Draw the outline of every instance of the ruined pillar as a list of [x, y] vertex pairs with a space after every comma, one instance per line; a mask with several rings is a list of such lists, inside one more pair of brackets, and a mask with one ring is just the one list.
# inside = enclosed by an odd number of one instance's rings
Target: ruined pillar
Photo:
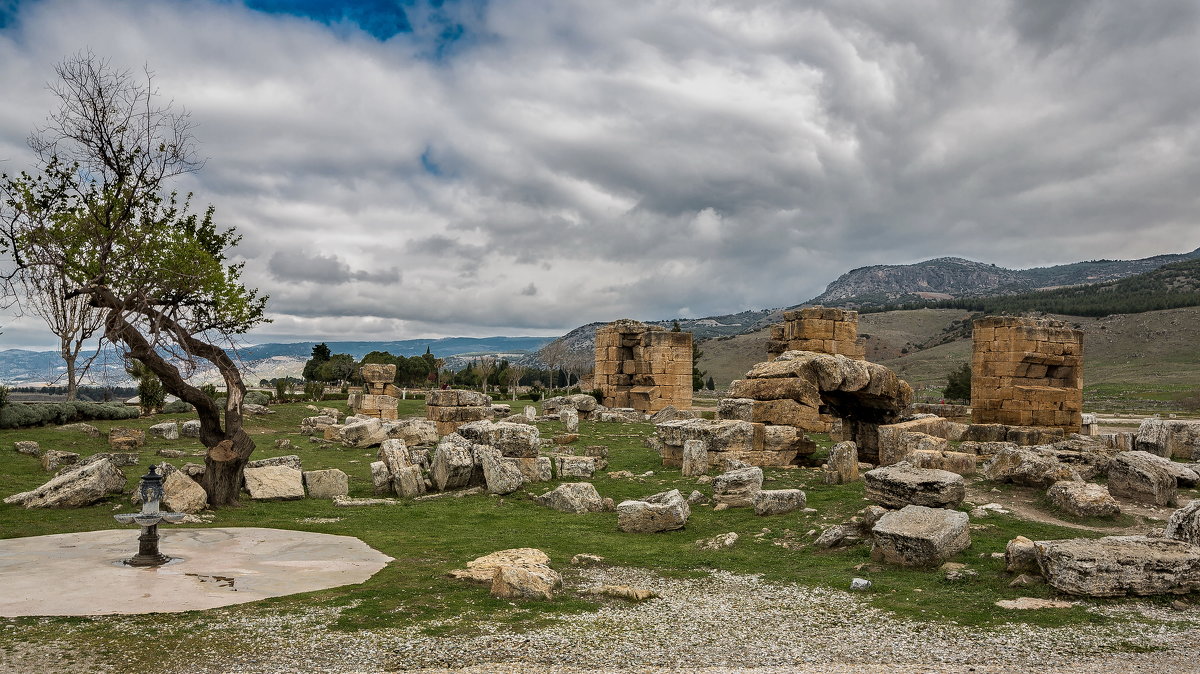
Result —
[[773, 326], [767, 348], [769, 357], [773, 358], [786, 351], [794, 350], [830, 354], [840, 354], [858, 360], [865, 360], [865, 344], [858, 336], [858, 313], [854, 311], [818, 306], [784, 312], [784, 322]]
[[659, 326], [654, 326], [627, 319], [622, 319], [601, 327], [596, 334], [595, 387], [602, 391], [604, 398], [603, 404], [608, 407], [630, 408], [650, 415], [671, 405], [677, 409], [691, 409], [692, 391], [692, 334], [685, 332], [670, 332]]
[[394, 395], [397, 391], [394, 383], [396, 364], [365, 364], [360, 367], [360, 375], [364, 381], [364, 394], [353, 394], [348, 397], [348, 405], [354, 414], [362, 416], [369, 416], [385, 420], [396, 420], [398, 416], [398, 398]]
[[1083, 354], [1083, 333], [1059, 321], [1008, 316], [983, 318], [974, 322], [971, 401], [973, 423], [993, 423], [1018, 426], [1060, 427], [1067, 432], [1079, 432], [1082, 424]]

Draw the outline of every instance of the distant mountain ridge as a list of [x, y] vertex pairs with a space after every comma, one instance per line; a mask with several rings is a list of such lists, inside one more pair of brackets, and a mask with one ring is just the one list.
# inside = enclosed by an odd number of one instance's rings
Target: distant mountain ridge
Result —
[[943, 257], [907, 265], [877, 265], [853, 269], [829, 284], [824, 292], [805, 303], [854, 308], [911, 302], [932, 299], [946, 299], [1023, 293], [1038, 289], [1098, 283], [1117, 280], [1144, 273], [1172, 263], [1200, 258], [1200, 247], [1188, 253], [1161, 255], [1133, 260], [1096, 260], [1054, 266], [1015, 270], [955, 257]]

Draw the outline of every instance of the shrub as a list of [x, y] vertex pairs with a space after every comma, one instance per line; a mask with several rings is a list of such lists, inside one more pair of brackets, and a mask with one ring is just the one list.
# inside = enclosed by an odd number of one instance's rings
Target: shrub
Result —
[[536, 402], [540, 400], [542, 396], [541, 392], [531, 392], [524, 395], [520, 396], [520, 399], [526, 399], [531, 401]]
[[159, 378], [147, 370], [140, 378], [138, 382], [138, 392], [140, 405], [144, 414], [150, 415], [163, 408], [165, 397], [165, 391]]
[[0, 386], [0, 409], [2, 409], [8, 404], [8, 399], [9, 389], [4, 386]]
[[269, 394], [261, 391], [250, 391], [246, 393], [243, 403], [245, 403], [265, 406], [268, 405], [271, 399]]
[[315, 381], [308, 381], [305, 383], [304, 394], [304, 398], [313, 401], [321, 401], [324, 395], [325, 387], [323, 382]]
[[[285, 400], [288, 392], [288, 382], [286, 378], [281, 379], [276, 379], [275, 381], [276, 399], [281, 400]], [[308, 390], [306, 385], [306, 391]]]
[[971, 396], [971, 380], [972, 372], [970, 363], [963, 363], [959, 369], [952, 372], [947, 375], [947, 385], [943, 391], [944, 398], [955, 400], [969, 400]]
[[51, 424], [60, 424], [94, 420], [118, 420], [136, 418], [139, 414], [138, 409], [118, 403], [97, 403], [81, 401], [70, 401], [61, 403], [9, 403], [0, 410], [0, 429], [19, 428]]
[[189, 413], [194, 410], [194, 406], [182, 400], [175, 400], [164, 405], [162, 409], [163, 413]]
[[598, 404], [603, 404], [604, 400], [604, 394], [602, 390], [598, 388], [594, 388], [590, 393], [596, 400]]

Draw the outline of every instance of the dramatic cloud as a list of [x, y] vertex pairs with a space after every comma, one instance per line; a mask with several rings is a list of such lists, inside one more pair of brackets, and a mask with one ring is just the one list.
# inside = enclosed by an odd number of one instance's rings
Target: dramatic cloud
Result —
[[[18, 170], [30, 160], [23, 139], [52, 106], [45, 85], [54, 62], [85, 47], [130, 67], [152, 67], [162, 92], [191, 111], [208, 166], [178, 186], [215, 205], [219, 222], [239, 228], [247, 280], [270, 294], [273, 323], [251, 336], [253, 340], [557, 333], [597, 319], [697, 316], [800, 303], [848, 268], [956, 255], [1013, 267], [1180, 252], [1199, 246], [1200, 88], [1188, 85], [1200, 69], [1200, 6], [1188, 0], [1139, 5], [1121, 0], [992, 2], [827, 0], [759, 5], [727, 0], [687, 3], [652, 0], [620, 6], [586, 0], [417, 3], [328, 3], [196, 0], [45, 0], [0, 7], [0, 170]], [[33, 328], [12, 322], [0, 340], [27, 339]]]

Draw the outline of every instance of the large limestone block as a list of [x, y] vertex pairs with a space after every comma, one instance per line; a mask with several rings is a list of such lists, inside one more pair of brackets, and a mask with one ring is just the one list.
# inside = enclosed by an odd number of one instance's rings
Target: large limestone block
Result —
[[403, 440], [409, 447], [435, 445], [439, 439], [435, 422], [428, 419], [404, 419], [396, 421], [383, 422], [383, 430], [387, 438]]
[[34, 441], [16, 441], [14, 444], [14, 450], [19, 453], [37, 457], [41, 455], [42, 451], [38, 442]]
[[1135, 449], [1170, 458], [1177, 458], [1191, 461], [1200, 459], [1200, 421], [1188, 420], [1168, 420], [1154, 418], [1142, 420], [1136, 435]]
[[504, 457], [521, 458], [533, 458], [537, 456], [540, 443], [539, 429], [534, 425], [505, 422], [494, 423], [487, 420], [479, 420], [460, 426], [457, 431], [458, 434], [475, 443], [495, 447]]
[[544, 566], [548, 564], [550, 559], [543, 551], [531, 548], [517, 548], [497, 551], [475, 559], [466, 564], [466, 569], [454, 570], [449, 573], [451, 577], [470, 581], [490, 584], [498, 568], [505, 566], [527, 567]]
[[79, 453], [61, 451], [50, 449], [43, 452], [39, 458], [43, 470], [50, 472], [54, 472], [65, 466], [70, 466], [79, 463], [80, 457]]
[[817, 407], [821, 405], [820, 392], [810, 380], [794, 377], [786, 378], [752, 379], [735, 380], [729, 386], [729, 398], [746, 398], [760, 401], [775, 400], [793, 400], [811, 407]]
[[336, 417], [325, 415], [318, 415], [305, 418], [301, 420], [300, 428], [300, 432], [309, 435], [324, 434], [325, 429], [330, 427], [336, 425], [337, 421]]
[[1160, 462], [1155, 460], [1156, 456], [1145, 452], [1135, 451], [1118, 453], [1109, 465], [1109, 475], [1108, 486], [1112, 495], [1142, 503], [1149, 503], [1162, 506], [1175, 503], [1177, 496], [1177, 481]]
[[823, 482], [830, 485], [845, 484], [856, 481], [860, 479], [857, 448], [855, 442], [847, 441], [836, 444], [830, 451], [828, 460], [822, 467]]
[[761, 468], [754, 466], [738, 469], [724, 473], [714, 478], [712, 484], [715, 499], [717, 503], [724, 503], [732, 507], [752, 507], [755, 494], [761, 490], [763, 479], [763, 473]]
[[169, 440], [176, 440], [180, 438], [179, 425], [175, 422], [163, 422], [165, 423], [156, 424], [149, 427], [150, 436]]
[[541, 600], [551, 600], [556, 592], [562, 588], [562, 576], [548, 566], [539, 565], [531, 566], [501, 566], [495, 570], [490, 591], [492, 596], [504, 599]]
[[593, 484], [589, 482], [563, 483], [553, 490], [544, 493], [533, 500], [539, 504], [563, 512], [577, 514], [600, 512], [604, 510], [604, 502]]
[[1200, 499], [1195, 499], [1173, 512], [1169, 519], [1163, 535], [1170, 539], [1183, 541], [1193, 545], [1200, 545]]
[[[1155, 463], [1161, 467], [1176, 480], [1177, 486], [1184, 486], [1188, 487], [1195, 486], [1200, 477], [1192, 467], [1170, 459], [1145, 452], [1135, 451], [1130, 454], [1138, 456], [1144, 460]], [[1110, 461], [1106, 468], [1112, 467]]]
[[275, 465], [256, 468], [247, 467], [244, 472], [246, 490], [254, 500], [291, 500], [302, 499], [305, 495], [302, 472], [286, 465]]
[[246, 468], [259, 468], [271, 466], [285, 466], [297, 471], [303, 471], [300, 457], [297, 455], [283, 455], [285, 456], [270, 457], [247, 462]]
[[687, 439], [707, 441], [710, 452], [732, 452], [753, 451], [755, 447], [755, 425], [746, 421], [693, 419], [665, 422], [656, 426], [657, 433], [665, 445], [681, 447]]
[[122, 452], [136, 451], [142, 448], [145, 443], [145, 434], [143, 430], [119, 427], [115, 427], [109, 430], [108, 439], [110, 447], [113, 451]]
[[902, 508], [909, 505], [916, 505], [937, 508], [947, 508], [958, 507], [965, 495], [965, 481], [961, 475], [942, 470], [917, 468], [903, 462], [869, 471], [863, 475], [866, 489], [866, 497], [873, 502], [888, 508]]
[[489, 406], [493, 403], [490, 397], [482, 393], [474, 391], [454, 389], [429, 391], [426, 395], [426, 404], [430, 407], [472, 407]]
[[394, 364], [365, 364], [359, 367], [360, 376], [364, 381], [370, 383], [378, 383], [389, 384], [393, 382], [395, 377], [397, 366]]
[[163, 480], [163, 486], [164, 496], [161, 504], [163, 509], [170, 512], [193, 513], [199, 512], [207, 507], [207, 493], [201, 485], [181, 470], [176, 470], [167, 473]]
[[343, 445], [356, 448], [366, 448], [379, 445], [388, 437], [381, 420], [375, 418], [349, 417], [340, 430], [338, 438]]
[[181, 437], [200, 438], [201, 423], [199, 420], [191, 420], [184, 422], [181, 426], [180, 431]]
[[4, 499], [4, 503], [20, 505], [26, 508], [70, 508], [90, 505], [113, 493], [119, 493], [123, 490], [126, 479], [122, 471], [110, 460], [104, 459], [86, 465], [55, 477], [36, 489], [12, 495]]
[[379, 451], [377, 453], [377, 458], [384, 462], [389, 472], [393, 473], [399, 469], [413, 464], [411, 455], [404, 441], [399, 439], [386, 439], [381, 443]]
[[621, 531], [631, 533], [653, 533], [684, 528], [690, 515], [690, 507], [678, 490], [673, 490], [653, 495], [641, 501], [634, 500], [624, 501], [617, 505], [618, 527]]
[[425, 483], [420, 467], [413, 465], [397, 467], [391, 474], [391, 487], [396, 495], [403, 498], [410, 498], [425, 493]]
[[80, 432], [85, 434], [92, 438], [99, 438], [101, 434], [98, 428], [88, 423], [74, 423], [56, 427], [55, 431], [66, 432]]
[[593, 478], [596, 468], [595, 457], [567, 455], [555, 455], [553, 459], [555, 466], [556, 473], [559, 479], [568, 478]]
[[872, 559], [910, 567], [926, 568], [938, 566], [965, 549], [970, 545], [969, 528], [969, 518], [966, 513], [940, 508], [930, 508], [918, 505], [908, 505], [900, 510], [884, 514], [876, 523], [872, 531]]
[[381, 495], [393, 493], [391, 474], [386, 465], [383, 461], [374, 461], [370, 465], [373, 489], [374, 495]]
[[1140, 536], [1115, 536], [1096, 539], [1069, 539], [1034, 542], [1040, 568], [1049, 585], [1058, 590], [1069, 594], [1099, 597], [1134, 595], [1186, 594], [1200, 589], [1200, 548], [1178, 540]]
[[579, 413], [573, 408], [564, 408], [559, 411], [559, 418], [564, 426], [564, 432], [569, 433], [577, 433], [579, 429]]
[[526, 482], [543, 482], [553, 480], [553, 463], [550, 457], [522, 458], [515, 458], [505, 457], [503, 460], [511, 463], [517, 466], [525, 478]]
[[756, 515], [763, 516], [785, 514], [806, 507], [806, 493], [799, 489], [782, 489], [780, 490], [760, 490], [753, 495], [752, 502]]
[[927, 450], [915, 450], [908, 455], [906, 461], [911, 465], [921, 468], [930, 468], [949, 471], [962, 475], [971, 475], [975, 473], [977, 468], [977, 457], [973, 454], [962, 452]]
[[489, 493], [498, 494], [509, 494], [518, 490], [525, 482], [524, 476], [518, 465], [504, 460], [500, 456], [498, 452], [484, 453], [482, 459], [482, 466], [486, 486]]
[[438, 445], [435, 451], [431, 467], [431, 476], [434, 487], [440, 491], [467, 486], [471, 480], [475, 465], [471, 443], [461, 436], [453, 433], [444, 437]]
[[303, 482], [310, 498], [329, 499], [348, 495], [349, 487], [348, 475], [340, 469], [327, 469], [323, 470], [302, 471]]
[[999, 482], [1010, 482], [1017, 485], [1046, 488], [1059, 481], [1083, 481], [1075, 469], [1060, 462], [1057, 457], [1049, 453], [1043, 453], [1034, 448], [1012, 446], [1001, 449], [982, 468], [982, 473], [987, 479]]
[[1076, 517], [1111, 517], [1120, 514], [1120, 506], [1110, 494], [1108, 487], [1098, 484], [1070, 481], [1056, 482], [1047, 492], [1047, 499], [1061, 510]]
[[707, 443], [701, 440], [686, 440], [683, 445], [682, 460], [682, 475], [686, 477], [693, 477], [706, 474], [709, 468]]
[[922, 445], [920, 437], [906, 437], [907, 434], [920, 434], [926, 438], [945, 439], [949, 432], [949, 421], [940, 417], [929, 416], [893, 424], [879, 425], [878, 430], [878, 446], [879, 462], [881, 466], [888, 465], [904, 460], [911, 451], [921, 449], [934, 449], [943, 450], [947, 448], [944, 442], [939, 446], [929, 446], [932, 440], [928, 441]]

